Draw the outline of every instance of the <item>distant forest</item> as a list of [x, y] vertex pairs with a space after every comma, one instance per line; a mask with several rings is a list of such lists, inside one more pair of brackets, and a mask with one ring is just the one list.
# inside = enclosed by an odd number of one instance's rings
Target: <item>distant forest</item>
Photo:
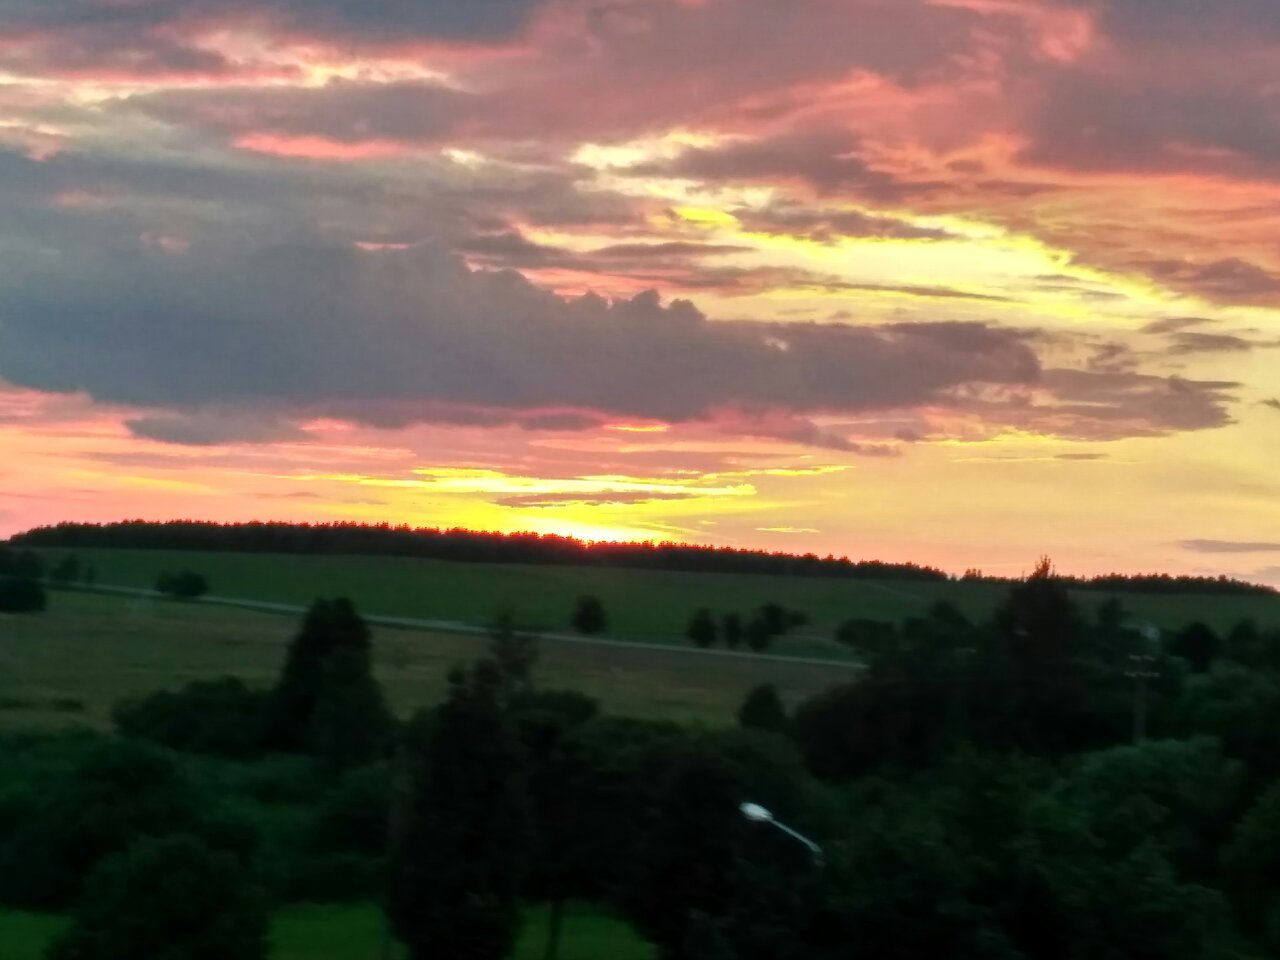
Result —
[[[1013, 578], [991, 577], [973, 569], [958, 577], [931, 566], [847, 558], [667, 542], [591, 542], [552, 534], [504, 533], [347, 522], [323, 523], [250, 522], [225, 524], [187, 520], [159, 522], [133, 520], [104, 524], [66, 523], [36, 528], [13, 536], [9, 543], [28, 547], [153, 549], [336, 555], [391, 555], [466, 562], [543, 564], [881, 580], [1011, 583]], [[1168, 574], [1108, 574], [1086, 578], [1060, 577], [1073, 588], [1169, 594], [1276, 594], [1275, 588], [1226, 577], [1173, 576]]]

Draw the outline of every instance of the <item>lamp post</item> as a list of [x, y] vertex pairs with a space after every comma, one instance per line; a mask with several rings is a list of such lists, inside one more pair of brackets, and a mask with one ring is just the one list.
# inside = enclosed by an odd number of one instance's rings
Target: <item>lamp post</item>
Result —
[[740, 811], [749, 821], [769, 824], [796, 840], [806, 847], [811, 855], [815, 865], [821, 867], [824, 863], [824, 857], [822, 849], [818, 844], [800, 833], [777, 820], [769, 810], [758, 804], [750, 802], [743, 802], [740, 806]]

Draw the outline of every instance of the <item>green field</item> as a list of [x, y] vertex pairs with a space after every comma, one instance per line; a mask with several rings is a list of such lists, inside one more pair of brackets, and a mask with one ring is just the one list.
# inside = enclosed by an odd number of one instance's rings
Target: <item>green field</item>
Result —
[[[370, 905], [294, 906], [278, 913], [272, 927], [270, 960], [374, 960], [381, 957], [386, 928], [380, 910]], [[638, 937], [625, 923], [586, 905], [571, 907], [566, 913], [560, 960], [652, 960], [654, 949]], [[62, 917], [0, 911], [0, 957], [4, 960], [43, 960], [45, 949], [65, 924]], [[543, 908], [530, 908], [512, 960], [541, 960], [545, 943], [547, 915]], [[404, 956], [403, 950], [397, 949], [390, 954], [397, 960]]]
[[[150, 588], [161, 571], [189, 568], [205, 574], [215, 595], [304, 605], [319, 595], [347, 595], [367, 613], [489, 624], [498, 611], [510, 609], [526, 629], [565, 630], [576, 597], [589, 593], [601, 598], [610, 619], [609, 634], [617, 638], [680, 642], [690, 614], [703, 605], [717, 613], [750, 611], [770, 600], [807, 613], [813, 624], [785, 642], [780, 650], [830, 657], [841, 650], [829, 641], [836, 624], [853, 616], [897, 620], [922, 613], [937, 599], [947, 599], [974, 618], [986, 616], [1005, 591], [992, 584], [885, 581], [504, 564], [473, 564], [408, 558], [131, 550], [42, 550], [50, 560], [70, 552], [96, 567], [100, 584]], [[1179, 627], [1198, 618], [1221, 630], [1247, 616], [1263, 624], [1280, 625], [1280, 596], [1126, 595], [1120, 597], [1134, 615], [1163, 627]], [[1083, 606], [1095, 607], [1106, 595], [1088, 590], [1077, 595]]]
[[[46, 614], [0, 617], [0, 726], [34, 728], [74, 724], [107, 725], [113, 702], [197, 679], [234, 675], [258, 685], [271, 684], [278, 673], [297, 618], [209, 605], [55, 590]], [[699, 722], [717, 726], [731, 723], [745, 692], [758, 683], [774, 682], [791, 703], [850, 677], [851, 671], [807, 664], [701, 655], [681, 650], [650, 650], [600, 644], [576, 644], [545, 640], [535, 673], [541, 686], [574, 688], [599, 699], [606, 711], [625, 715]], [[485, 654], [485, 637], [378, 627], [374, 632], [375, 670], [393, 706], [402, 716], [441, 699], [449, 669]]]

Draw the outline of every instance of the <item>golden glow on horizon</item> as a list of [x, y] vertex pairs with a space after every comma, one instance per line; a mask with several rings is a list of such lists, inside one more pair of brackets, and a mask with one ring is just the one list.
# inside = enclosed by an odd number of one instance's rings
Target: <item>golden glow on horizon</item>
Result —
[[[629, 540], [686, 539], [1022, 571], [1044, 549], [1069, 570], [1208, 567], [1280, 580], [1280, 550], [1203, 556], [1179, 544], [1202, 537], [1269, 542], [1280, 524], [1275, 438], [1280, 422], [1280, 279], [1280, 185], [1265, 153], [1225, 136], [1262, 101], [1230, 99], [1266, 85], [1266, 56], [1216, 59], [1198, 43], [1178, 51], [1198, 72], [1168, 70], [1167, 53], [1111, 34], [1099, 13], [1038, 0], [925, 0], [910, 15], [970, 25], [929, 34], [919, 56], [957, 45], [922, 71], [850, 50], [847, 65], [800, 44], [774, 58], [737, 48], [733, 3], [683, 2], [623, 5], [589, 24], [571, 2], [502, 37], [387, 36], [383, 23], [308, 16], [270, 3], [233, 21], [186, 15], [104, 51], [52, 23], [8, 38], [0, 80], [0, 143], [32, 171], [29, 217], [55, 216], [46, 232], [1, 237], [23, 260], [73, 259], [59, 238], [111, 228], [112, 251], [189, 253], [172, 271], [198, 270], [226, 237], [331, 243], [372, 269], [412, 263], [388, 252], [436, 245], [560, 292], [687, 297], [711, 320], [875, 324], [960, 321], [1021, 332], [1045, 375], [1008, 374], [1014, 385], [948, 384], [950, 348], [938, 350], [938, 388], [909, 392], [911, 408], [879, 410], [875, 370], [839, 411], [822, 385], [795, 391], [797, 410], [763, 410], [851, 441], [845, 451], [752, 435], [737, 371], [719, 371], [701, 419], [646, 420], [656, 403], [606, 402], [582, 414], [611, 421], [576, 432], [423, 423], [438, 402], [433, 383], [405, 403], [407, 426], [317, 394], [299, 406], [272, 394], [213, 398], [278, 415], [287, 442], [184, 445], [147, 439], [139, 419], [217, 418], [223, 411], [116, 405], [101, 397], [150, 396], [103, 387], [98, 398], [0, 388], [0, 531], [64, 519], [116, 519], [122, 516], [381, 520]], [[1054, 133], [1090, 119], [1051, 111], [1105, 81], [1117, 92], [1091, 129], [1056, 149]], [[834, 44], [860, 21], [855, 2], [812, 4]], [[1164, 106], [1201, 84], [1224, 111], [1219, 125]], [[476, 254], [478, 236], [523, 238], [550, 248]], [[459, 362], [501, 372], [511, 350], [490, 357], [464, 339]], [[1218, 348], [1150, 322], [1200, 317], [1186, 330], [1220, 335]], [[396, 314], [413, 323], [415, 288], [394, 286]], [[690, 105], [671, 96], [690, 68], [700, 94]], [[462, 96], [415, 100], [414, 84], [441, 86]], [[684, 41], [706, 47], [706, 60], [675, 62]], [[163, 4], [117, 0], [144, 21]], [[662, 76], [647, 76], [643, 56], [657, 42]], [[756, 403], [785, 407], [791, 382]], [[1139, 125], [1112, 131], [1132, 100]], [[804, 38], [805, 3], [787, 28]], [[663, 28], [687, 15], [688, 37]], [[553, 352], [545, 368], [574, 376]], [[668, 388], [656, 366], [651, 390]]]

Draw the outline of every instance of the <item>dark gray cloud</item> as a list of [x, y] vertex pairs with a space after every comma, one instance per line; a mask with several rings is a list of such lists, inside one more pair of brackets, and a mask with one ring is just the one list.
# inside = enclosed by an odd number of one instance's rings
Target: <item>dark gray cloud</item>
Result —
[[477, 108], [482, 98], [430, 81], [362, 82], [338, 79], [320, 87], [223, 87], [210, 89], [172, 90], [131, 97], [122, 106], [169, 123], [210, 130], [232, 137], [254, 134], [290, 137], [315, 137], [348, 144], [372, 141], [390, 141], [407, 144], [432, 143], [458, 131]]
[[373, 44], [389, 45], [436, 40], [460, 43], [509, 41], [521, 32], [547, 0], [405, 0], [377, 3], [348, 0], [151, 0], [110, 4], [91, 0], [0, 0], [0, 22], [4, 22], [6, 43], [0, 50], [0, 62], [15, 70], [39, 74], [118, 73], [125, 76], [211, 76], [241, 73], [244, 66], [199, 45], [202, 34], [222, 28], [258, 28], [275, 36], [340, 44], [348, 49]]
[[1190, 327], [1208, 325], [1215, 322], [1207, 318], [1197, 317], [1169, 317], [1150, 322], [1143, 326], [1142, 332], [1150, 334], [1165, 334], [1174, 333]]
[[1173, 355], [1186, 355], [1204, 353], [1247, 352], [1255, 346], [1254, 342], [1237, 335], [1195, 332], [1181, 332], [1171, 336], [1167, 352]]
[[1010, 394], [1001, 390], [972, 392], [963, 390], [952, 402], [956, 407], [976, 413], [989, 423], [1002, 423], [1078, 441], [1108, 441], [1137, 436], [1159, 436], [1177, 432], [1213, 429], [1232, 423], [1229, 410], [1239, 383], [1191, 380], [1179, 377], [1164, 377], [1123, 369], [1091, 369], [1046, 368], [1041, 375], [1037, 397], [1020, 391]]
[[1280, 542], [1246, 541], [1236, 541], [1209, 539], [1191, 539], [1179, 541], [1178, 545], [1182, 548], [1201, 553], [1255, 553], [1280, 552]]
[[1168, 42], [1223, 43], [1231, 45], [1254, 45], [1280, 38], [1280, 8], [1271, 0], [1094, 0], [1085, 4], [1098, 12], [1103, 30], [1120, 40], [1135, 43]]
[[134, 418], [125, 421], [125, 425], [134, 436], [169, 443], [194, 446], [214, 446], [230, 442], [247, 443], [273, 443], [302, 441], [309, 438], [306, 432], [290, 422], [239, 412], [221, 412], [213, 410], [182, 414], [169, 414]]
[[801, 181], [822, 194], [835, 193], [863, 197], [870, 201], [888, 203], [941, 185], [932, 183], [907, 183], [888, 172], [874, 168], [857, 154], [860, 144], [858, 138], [843, 130], [818, 129], [794, 131], [762, 138], [737, 140], [710, 147], [688, 147], [674, 158], [638, 164], [621, 171], [635, 175], [689, 178], [707, 181]]
[[901, 239], [908, 240], [938, 240], [953, 239], [955, 235], [941, 229], [918, 227], [899, 219], [854, 211], [812, 208], [792, 203], [776, 203], [768, 207], [756, 210], [744, 208], [734, 211], [738, 219], [750, 230], [763, 233], [795, 236], [826, 243], [845, 238]]
[[532, 241], [516, 230], [473, 237], [461, 242], [458, 248], [472, 262], [488, 267], [574, 270], [601, 276], [625, 277], [669, 289], [692, 291], [715, 290], [731, 295], [748, 295], [769, 289], [818, 290], [826, 292], [862, 292], [896, 294], [928, 299], [1005, 303], [1014, 301], [1006, 296], [934, 285], [852, 282], [831, 274], [790, 267], [753, 266], [742, 267], [708, 263], [707, 259], [751, 249], [740, 245], [677, 241], [653, 243], [618, 243], [581, 251]]
[[[241, 405], [252, 411], [329, 410], [377, 422], [379, 416], [430, 418], [433, 403], [537, 411], [604, 411], [676, 420], [699, 418], [724, 405], [775, 407], [800, 411], [869, 409], [926, 403], [961, 383], [1030, 383], [1038, 376], [1037, 360], [1016, 334], [976, 324], [929, 324], [865, 327], [811, 324], [713, 323], [683, 300], [664, 307], [652, 293], [612, 304], [595, 297], [567, 300], [538, 289], [515, 273], [469, 272], [452, 258], [431, 249], [366, 253], [348, 248], [300, 246], [233, 252], [193, 249], [184, 257], [148, 252], [69, 265], [62, 261], [0, 285], [0, 373], [19, 384], [55, 391], [83, 390], [100, 400], [183, 410]], [[142, 424], [154, 436], [156, 422]]]
[[1280, 301], [1280, 275], [1240, 258], [1227, 258], [1205, 263], [1200, 263], [1187, 260], [1149, 260], [1136, 262], [1131, 266], [1136, 270], [1174, 288], [1190, 292], [1214, 301], [1267, 303]]

